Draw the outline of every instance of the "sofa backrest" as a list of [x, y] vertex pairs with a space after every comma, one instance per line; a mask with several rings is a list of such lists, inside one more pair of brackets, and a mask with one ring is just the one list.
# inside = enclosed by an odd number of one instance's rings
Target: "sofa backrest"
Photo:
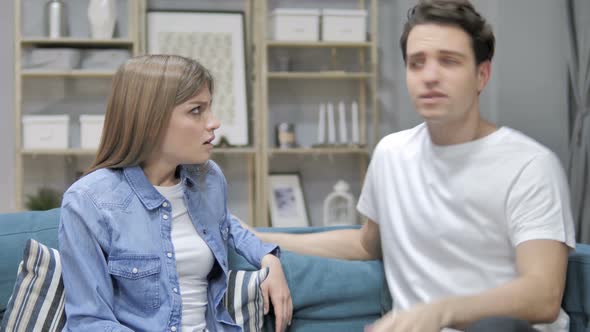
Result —
[[589, 322], [590, 312], [590, 245], [582, 244], [577, 244], [575, 251], [570, 254], [568, 262], [568, 267], [566, 279], [566, 285], [563, 298], [562, 306], [570, 317], [570, 331], [575, 332], [590, 332], [590, 326]]
[[16, 213], [0, 214], [0, 312], [3, 312], [7, 304], [13, 289], [17, 274], [18, 266], [22, 258], [23, 250], [28, 239], [32, 238], [50, 247], [57, 248], [58, 244], [57, 237], [57, 232], [59, 221], [59, 208], [46, 211], [24, 212]]

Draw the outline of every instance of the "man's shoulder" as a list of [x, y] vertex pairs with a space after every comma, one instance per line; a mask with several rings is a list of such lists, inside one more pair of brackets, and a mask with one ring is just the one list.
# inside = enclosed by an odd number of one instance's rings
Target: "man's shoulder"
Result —
[[375, 153], [393, 152], [400, 151], [409, 151], [415, 146], [419, 146], [422, 139], [427, 138], [427, 129], [424, 123], [423, 123], [412, 128], [392, 133], [382, 138], [377, 145], [375, 149]]
[[500, 129], [504, 131], [501, 142], [504, 149], [508, 149], [507, 154], [512, 154], [521, 158], [528, 159], [544, 158], [557, 159], [557, 157], [553, 151], [536, 140], [517, 130], [507, 127], [503, 127]]

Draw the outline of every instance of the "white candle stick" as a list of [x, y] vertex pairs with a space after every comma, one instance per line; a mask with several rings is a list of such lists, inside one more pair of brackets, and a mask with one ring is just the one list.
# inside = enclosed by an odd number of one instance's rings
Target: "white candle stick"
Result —
[[339, 129], [340, 143], [345, 144], [349, 143], [348, 142], [347, 127], [346, 123], [345, 108], [344, 102], [341, 101], [339, 104]]
[[326, 113], [325, 104], [321, 103], [319, 107], [319, 111], [318, 130], [318, 144], [325, 144], [326, 141], [325, 132]]
[[355, 144], [360, 144], [359, 135], [358, 112], [358, 105], [356, 101], [352, 103], [351, 108], [351, 113], [352, 120], [351, 122], [352, 126], [352, 143]]
[[331, 144], [335, 144], [336, 142], [335, 124], [334, 107], [332, 103], [328, 103], [327, 106], [327, 110], [328, 130], [328, 143]]

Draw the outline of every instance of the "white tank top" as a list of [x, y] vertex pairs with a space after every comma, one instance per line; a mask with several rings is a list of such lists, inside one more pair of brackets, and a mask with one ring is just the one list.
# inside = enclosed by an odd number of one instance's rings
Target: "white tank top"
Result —
[[208, 282], [207, 277], [214, 263], [214, 255], [204, 240], [200, 237], [192, 223], [184, 199], [182, 182], [176, 185], [167, 187], [154, 186], [170, 203], [172, 208], [172, 230], [171, 235], [176, 257], [176, 267], [179, 279], [180, 291], [182, 302], [182, 332], [200, 332], [206, 329], [205, 315], [208, 301], [207, 296]]

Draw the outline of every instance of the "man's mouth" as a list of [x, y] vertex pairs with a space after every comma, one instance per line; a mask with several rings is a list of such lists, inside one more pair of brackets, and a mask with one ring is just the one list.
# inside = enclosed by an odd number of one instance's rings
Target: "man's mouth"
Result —
[[433, 92], [430, 92], [420, 95], [420, 99], [430, 100], [443, 98], [447, 98], [448, 96], [445, 94], [441, 92], [435, 91], [431, 91]]

